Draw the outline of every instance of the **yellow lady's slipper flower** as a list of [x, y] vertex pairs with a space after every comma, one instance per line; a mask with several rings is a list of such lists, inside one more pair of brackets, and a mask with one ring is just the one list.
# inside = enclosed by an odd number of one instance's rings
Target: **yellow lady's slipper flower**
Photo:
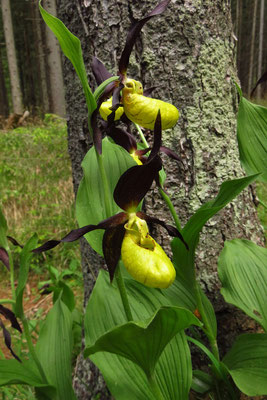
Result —
[[176, 274], [173, 264], [159, 244], [149, 235], [146, 221], [139, 218], [134, 214], [125, 225], [126, 232], [122, 241], [121, 254], [122, 260], [126, 268], [132, 277], [139, 282], [147, 286], [157, 288], [167, 288], [172, 284], [175, 278]]
[[127, 79], [125, 86], [122, 91], [122, 99], [125, 115], [132, 121], [147, 129], [154, 129], [155, 120], [160, 109], [161, 118], [162, 130], [168, 129], [173, 127], [176, 123], [179, 117], [179, 112], [177, 108], [171, 104], [160, 100], [147, 97], [142, 95], [140, 88], [143, 85], [139, 82], [132, 79]]
[[[112, 97], [106, 101], [102, 102], [102, 103], [99, 109], [100, 114], [102, 118], [103, 118], [106, 122], [108, 117], [112, 112], [111, 108], [112, 106]], [[115, 112], [115, 116], [114, 120], [119, 120], [123, 114], [124, 112], [124, 111], [123, 107], [119, 107]]]

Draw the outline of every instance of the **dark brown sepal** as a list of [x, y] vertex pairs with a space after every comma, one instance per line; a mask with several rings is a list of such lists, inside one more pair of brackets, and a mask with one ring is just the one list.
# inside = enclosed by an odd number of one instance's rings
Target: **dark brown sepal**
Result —
[[125, 75], [128, 67], [130, 55], [132, 51], [133, 47], [140, 32], [145, 23], [151, 19], [152, 17], [160, 14], [165, 11], [166, 8], [170, 0], [165, 0], [160, 3], [144, 18], [140, 20], [135, 22], [128, 33], [126, 40], [125, 46], [120, 59], [119, 64], [119, 71], [121, 75]]
[[179, 230], [171, 225], [167, 224], [163, 221], [157, 218], [149, 216], [142, 212], [138, 212], [137, 215], [140, 218], [145, 220], [149, 223], [154, 224], [158, 224], [165, 228], [169, 234], [170, 236], [177, 237], [180, 239], [185, 246], [188, 251], [189, 249], [189, 248], [187, 244], [184, 240], [182, 234], [178, 231]]
[[10, 236], [7, 236], [7, 239], [15, 246], [20, 246], [18, 247], [23, 248], [23, 246], [19, 243], [18, 243], [16, 239]]
[[106, 131], [108, 136], [109, 136], [113, 139], [115, 143], [119, 145], [129, 152], [135, 151], [137, 148], [137, 146], [135, 138], [132, 134], [123, 129], [115, 127], [113, 124], [112, 126], [108, 127]]
[[16, 317], [14, 313], [9, 309], [0, 304], [0, 314], [2, 314], [5, 318], [11, 322], [12, 327], [22, 333], [22, 330]]
[[126, 211], [133, 211], [144, 197], [150, 188], [155, 177], [158, 172], [162, 166], [161, 160], [157, 155], [154, 158], [145, 164], [139, 166], [135, 166], [128, 169], [120, 178], [115, 188], [113, 195], [115, 201], [119, 207]]
[[97, 107], [93, 112], [92, 116], [91, 117], [91, 122], [93, 133], [93, 139], [94, 145], [99, 155], [103, 154], [102, 153], [102, 133], [98, 126], [97, 121], [97, 117], [99, 108]]
[[107, 79], [113, 76], [112, 75], [109, 71], [108, 71], [104, 65], [97, 57], [93, 57], [92, 66], [92, 71], [96, 80], [98, 86]]
[[148, 158], [148, 162], [154, 158], [159, 152], [161, 147], [162, 132], [161, 125], [161, 119], [160, 110], [158, 110], [158, 112], [156, 120], [154, 126], [154, 140], [152, 149], [150, 154]]
[[18, 356], [16, 355], [11, 346], [11, 336], [9, 332], [5, 327], [3, 323], [0, 318], [0, 327], [2, 328], [3, 332], [3, 333], [5, 344], [10, 351], [14, 358], [18, 360], [16, 361], [22, 362]]
[[172, 150], [170, 148], [163, 146], [160, 147], [160, 152], [161, 152], [165, 153], [168, 157], [174, 159], [174, 160], [182, 162], [181, 158]]
[[72, 242], [77, 240], [83, 236], [87, 233], [97, 229], [106, 229], [110, 227], [113, 227], [126, 222], [128, 218], [127, 214], [123, 212], [117, 214], [102, 221], [96, 225], [89, 225], [73, 230], [60, 240], [50, 240], [46, 242], [41, 246], [31, 251], [38, 253], [49, 250], [53, 248], [62, 242]]
[[263, 75], [259, 78], [255, 86], [252, 90], [250, 95], [251, 99], [253, 97], [258, 86], [260, 84], [267, 81], [267, 71], [265, 71]]
[[0, 247], [0, 261], [2, 261], [4, 265], [5, 265], [8, 270], [10, 270], [9, 258], [8, 253], [4, 248]]
[[125, 232], [124, 224], [122, 224], [117, 226], [106, 229], [103, 238], [103, 252], [104, 256], [108, 269], [110, 277], [110, 281], [113, 281], [115, 271], [120, 258], [121, 251], [121, 247]]

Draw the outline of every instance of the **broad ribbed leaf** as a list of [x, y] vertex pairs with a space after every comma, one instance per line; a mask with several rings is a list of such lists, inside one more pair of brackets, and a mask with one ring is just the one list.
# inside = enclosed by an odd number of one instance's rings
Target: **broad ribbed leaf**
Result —
[[251, 174], [259, 172], [263, 173], [257, 178], [259, 180], [267, 182], [267, 108], [259, 105], [254, 104], [244, 98], [241, 91], [239, 91], [240, 95], [240, 99], [237, 123], [237, 134], [239, 149], [241, 163], [247, 174]]
[[237, 387], [244, 393], [249, 396], [256, 396], [267, 395], [267, 334], [244, 334], [239, 336], [230, 351], [226, 355], [223, 360], [223, 362], [227, 367]]
[[122, 356], [132, 361], [141, 367], [148, 377], [152, 376], [157, 362], [163, 350], [173, 337], [179, 332], [187, 328], [193, 324], [199, 326], [201, 325], [200, 321], [189, 311], [185, 309], [171, 306], [166, 306], [160, 308], [152, 317], [147, 320], [143, 320], [134, 322], [129, 322], [114, 328], [110, 331], [102, 336], [91, 346], [86, 348], [85, 353], [85, 357], [100, 351], [105, 351]]
[[19, 271], [18, 284], [16, 290], [16, 302], [14, 307], [14, 311], [16, 316], [21, 318], [23, 314], [23, 293], [27, 282], [29, 269], [30, 265], [30, 261], [33, 255], [32, 250], [37, 246], [38, 240], [37, 236], [35, 233], [28, 241], [24, 247], [20, 255], [20, 262]]
[[[108, 274], [103, 269], [100, 273], [87, 307], [85, 319], [85, 334], [86, 346], [90, 346], [94, 344], [98, 338], [117, 325], [121, 325], [127, 323], [121, 300], [120, 295], [115, 283], [110, 286]], [[188, 393], [190, 388], [192, 377], [192, 371], [190, 354], [184, 333], [178, 333], [169, 343], [165, 348], [160, 357], [155, 369], [156, 380], [165, 399], [172, 400], [183, 399], [188, 398]], [[98, 367], [101, 371], [108, 386], [113, 396], [118, 400], [153, 400], [154, 398], [149, 388], [145, 374], [138, 366], [127, 359], [121, 356], [105, 352], [100, 352], [90, 356], [92, 360]], [[131, 279], [125, 279], [126, 286], [133, 315], [135, 321], [148, 318], [155, 313], [158, 308], [170, 305], [170, 302], [163, 296], [159, 290], [148, 288]]]
[[230, 180], [222, 183], [220, 190], [216, 198], [208, 202], [199, 208], [193, 216], [189, 220], [181, 232], [183, 237], [189, 248], [189, 252], [185, 247], [183, 243], [181, 243], [179, 239], [174, 238], [172, 242], [173, 258], [177, 273], [176, 279], [182, 279], [188, 282], [189, 286], [194, 282], [194, 266], [195, 252], [199, 239], [200, 232], [207, 221], [211, 218], [231, 201], [247, 186], [255, 180], [258, 174], [234, 180]]
[[37, 354], [50, 384], [57, 388], [57, 396], [54, 400], [74, 400], [76, 397], [72, 388], [72, 350], [73, 346], [72, 329], [72, 318], [71, 313], [65, 304], [59, 299], [58, 299], [51, 310], [49, 312], [44, 323], [41, 328], [39, 338], [36, 347]]
[[[90, 224], [96, 224], [110, 216], [106, 214], [104, 200], [104, 191], [98, 166], [95, 150], [91, 148], [86, 155], [82, 163], [84, 174], [79, 187], [76, 200], [76, 215], [80, 227]], [[102, 141], [103, 150], [102, 161], [105, 169], [111, 196], [121, 175], [129, 168], [136, 164], [132, 157], [120, 146], [112, 143], [106, 138]], [[103, 230], [96, 230], [85, 235], [85, 237], [93, 249], [103, 256], [102, 247]], [[117, 213], [121, 210], [113, 200], [111, 203], [111, 215], [115, 215]]]
[[41, 14], [45, 22], [55, 35], [58, 40], [62, 50], [65, 55], [71, 62], [82, 84], [85, 95], [89, 113], [90, 116], [96, 107], [96, 102], [90, 88], [88, 84], [87, 76], [84, 64], [82, 53], [80, 40], [70, 32], [62, 22], [62, 21], [55, 17], [50, 14], [42, 8], [40, 0], [39, 5]]
[[267, 249], [259, 246], [250, 241], [246, 240], [235, 239], [231, 241], [226, 241], [224, 247], [219, 257], [218, 268], [219, 277], [222, 283], [222, 287], [221, 292], [227, 302], [233, 304], [241, 309], [247, 314], [261, 324], [267, 332], [267, 290], [266, 286], [267, 280]]
[[0, 360], [0, 386], [4, 385], [13, 384], [26, 384], [30, 385], [34, 387], [38, 387], [47, 386], [42, 380], [38, 371], [33, 361], [24, 361], [20, 363], [16, 360]]

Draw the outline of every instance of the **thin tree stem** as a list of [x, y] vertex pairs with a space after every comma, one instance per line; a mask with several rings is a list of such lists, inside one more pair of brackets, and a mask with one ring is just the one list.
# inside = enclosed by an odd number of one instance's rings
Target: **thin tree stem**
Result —
[[125, 286], [123, 277], [122, 276], [120, 268], [120, 267], [119, 263], [116, 268], [116, 270], [115, 275], [117, 284], [120, 294], [124, 310], [128, 321], [133, 321], [133, 318], [129, 302]]

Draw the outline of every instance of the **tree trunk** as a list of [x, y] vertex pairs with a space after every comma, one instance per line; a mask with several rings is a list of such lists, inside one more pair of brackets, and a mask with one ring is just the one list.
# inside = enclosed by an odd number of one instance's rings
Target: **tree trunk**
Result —
[[[51, 112], [52, 112], [60, 116], [65, 117], [66, 112], [65, 107], [64, 87], [62, 71], [61, 52], [57, 40], [51, 30], [46, 26], [46, 42], [48, 50], [48, 55], [47, 59], [49, 68], [49, 74], [51, 101]], [[44, 0], [42, 4], [45, 9], [52, 15], [56, 16], [56, 0]]]
[[[197, 2], [178, 0], [170, 3], [165, 14], [150, 21], [144, 27], [135, 47], [127, 75], [141, 81], [145, 88], [158, 85], [152, 96], [170, 102], [179, 108], [181, 116], [177, 126], [164, 134], [163, 143], [179, 153], [182, 161], [177, 164], [164, 160], [168, 175], [166, 187], [183, 223], [205, 202], [214, 197], [223, 181], [245, 175], [240, 166], [236, 135], [237, 96], [232, 79], [237, 79], [234, 57], [235, 47], [233, 43], [229, 1], [225, 0], [204, 0]], [[59, 16], [71, 31], [81, 39], [85, 63], [87, 68], [90, 86], [93, 81], [90, 67], [93, 54], [101, 59], [111, 72], [117, 74], [118, 60], [124, 45], [127, 32], [133, 21], [146, 15], [156, 4], [156, 0], [119, 2], [115, 0], [104, 1], [60, 0], [59, 5]], [[219, 323], [227, 317], [227, 325], [221, 325], [219, 335], [223, 338], [224, 350], [230, 346], [236, 333], [240, 313], [224, 303], [219, 293], [219, 284], [216, 271], [218, 255], [225, 240], [238, 237], [251, 239], [259, 243], [262, 236], [253, 201], [254, 194], [251, 186], [217, 216], [207, 223], [201, 236], [197, 259], [199, 278], [219, 313]], [[79, 82], [69, 61], [65, 60], [64, 71], [68, 120], [69, 150], [72, 162], [75, 193], [82, 175], [80, 164], [90, 145], [86, 129], [87, 113]], [[75, 382], [78, 399], [90, 399], [99, 394], [101, 399], [108, 398], [97, 371], [81, 358], [78, 360]], [[82, 240], [82, 253], [86, 304], [94, 283], [94, 277], [103, 263]], [[146, 203], [148, 213], [172, 221], [155, 188], [148, 197]], [[166, 246], [170, 240], [158, 230], [158, 239]]]
[[[258, 63], [258, 80], [261, 76], [263, 71], [262, 72], [263, 56], [263, 46], [264, 26], [264, 0], [261, 0], [260, 7], [260, 14], [259, 33], [259, 44]], [[259, 85], [257, 89], [257, 97], [260, 98], [261, 96], [261, 85]]]
[[255, 45], [255, 36], [256, 28], [257, 12], [258, 0], [254, 0], [253, 14], [252, 25], [251, 39], [250, 52], [249, 74], [248, 89], [248, 95], [250, 95], [252, 88], [252, 84], [254, 68], [254, 63], [255, 57], [254, 53]]
[[4, 31], [6, 46], [8, 62], [10, 79], [11, 87], [11, 92], [13, 108], [13, 112], [17, 114], [23, 114], [23, 108], [22, 97], [18, 72], [16, 52], [14, 40], [12, 19], [11, 14], [10, 4], [9, 0], [1, 0], [2, 10], [2, 16]]
[[38, 64], [39, 80], [41, 95], [41, 108], [44, 113], [47, 113], [49, 110], [49, 101], [47, 84], [46, 63], [46, 59], [45, 61], [46, 56], [43, 41], [42, 31], [42, 27], [43, 21], [40, 15], [38, 3], [31, 3], [31, 8], [33, 20], [33, 29], [35, 40], [35, 45], [36, 53]]
[[2, 60], [1, 47], [0, 48], [0, 118], [1, 116], [5, 118], [8, 116], [9, 112], [9, 107], [7, 93], [5, 81], [3, 66]]

